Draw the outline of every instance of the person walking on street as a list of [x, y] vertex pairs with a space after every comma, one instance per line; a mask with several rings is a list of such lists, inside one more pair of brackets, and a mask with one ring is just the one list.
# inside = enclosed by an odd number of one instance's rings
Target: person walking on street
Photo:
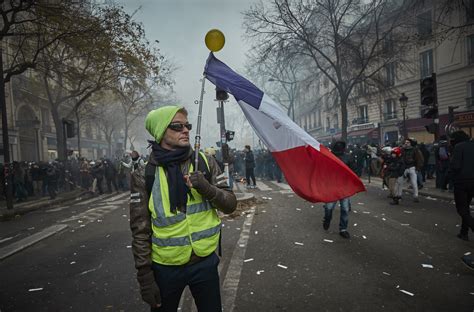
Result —
[[403, 176], [405, 169], [404, 163], [401, 157], [402, 152], [400, 147], [394, 147], [391, 152], [391, 158], [387, 159], [386, 168], [386, 174], [388, 178], [388, 182], [390, 194], [392, 201], [390, 204], [394, 205], [398, 205], [402, 195]]
[[98, 162], [91, 162], [91, 166], [92, 166], [91, 172], [92, 176], [95, 181], [96, 184], [94, 188], [94, 181], [93, 184], [93, 188], [92, 192], [95, 193], [95, 187], [97, 187], [99, 191], [100, 196], [101, 195], [105, 192], [103, 192], [102, 184], [104, 176], [104, 169], [102, 164], [100, 160], [96, 161]]
[[[249, 145], [245, 145], [244, 152], [245, 154], [244, 158], [245, 164], [245, 171], [247, 184], [247, 188], [256, 188], [256, 181], [254, 172], [255, 166], [255, 161], [253, 153]], [[253, 184], [249, 183], [253, 182]]]
[[457, 211], [462, 220], [460, 233], [457, 235], [460, 239], [468, 241], [469, 239], [468, 234], [469, 228], [474, 232], [474, 221], [470, 211], [470, 206], [474, 193], [474, 141], [469, 139], [469, 136], [461, 130], [454, 132], [451, 136], [451, 144], [453, 147], [453, 152], [451, 161], [449, 167], [449, 172], [452, 178], [454, 186], [454, 198]]
[[[351, 198], [347, 197], [340, 200], [339, 201], [341, 211], [340, 213], [339, 232], [340, 236], [346, 239], [350, 239], [350, 235], [347, 230], [350, 206], [350, 199]], [[346, 152], [346, 143], [343, 141], [338, 141], [333, 144], [332, 149], [333, 154], [335, 155], [350, 168], [354, 170], [355, 165], [352, 156]], [[328, 230], [331, 222], [333, 211], [336, 206], [338, 202], [336, 200], [335, 202], [325, 203], [324, 206], [325, 212], [323, 222], [323, 226], [324, 230]]]
[[152, 151], [145, 169], [138, 166], [131, 176], [130, 225], [133, 238], [132, 247], [142, 299], [151, 306], [151, 311], [162, 312], [177, 311], [181, 295], [185, 287], [189, 286], [198, 310], [207, 312], [222, 311], [218, 270], [219, 259], [215, 252], [220, 241], [221, 222], [216, 210], [231, 214], [236, 208], [236, 198], [215, 160], [199, 152], [198, 171], [194, 166], [194, 152], [189, 143], [189, 135], [191, 127], [187, 119], [187, 112], [184, 108], [176, 106], [165, 106], [152, 111], [147, 116], [145, 121], [146, 129], [155, 139], [151, 144]]
[[107, 159], [103, 161], [104, 169], [104, 173], [106, 181], [108, 193], [112, 193], [112, 185], [118, 194], [119, 190], [117, 186], [117, 173], [116, 169], [114, 165], [111, 161]]
[[419, 202], [418, 195], [418, 182], [417, 171], [419, 171], [423, 165], [423, 157], [421, 153], [417, 147], [413, 146], [413, 143], [411, 139], [406, 139], [403, 147], [403, 151], [402, 155], [406, 170], [405, 168], [404, 176], [408, 178], [411, 184], [413, 192], [413, 202]]

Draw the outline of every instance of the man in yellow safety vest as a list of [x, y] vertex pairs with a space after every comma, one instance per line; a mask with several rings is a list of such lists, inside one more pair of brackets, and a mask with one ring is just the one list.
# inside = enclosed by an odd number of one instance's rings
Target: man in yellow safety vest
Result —
[[152, 150], [146, 167], [134, 171], [131, 178], [130, 223], [133, 236], [132, 247], [142, 299], [151, 306], [152, 311], [177, 311], [181, 295], [185, 287], [189, 286], [199, 311], [222, 311], [217, 267], [220, 260], [215, 252], [219, 244], [221, 223], [216, 210], [231, 214], [235, 209], [237, 201], [215, 159], [200, 153], [198, 161], [198, 170], [194, 169], [194, 153], [188, 140], [191, 126], [188, 122], [186, 109], [176, 106], [166, 106], [149, 112], [145, 122], [146, 130], [154, 137], [155, 141], [150, 141]]

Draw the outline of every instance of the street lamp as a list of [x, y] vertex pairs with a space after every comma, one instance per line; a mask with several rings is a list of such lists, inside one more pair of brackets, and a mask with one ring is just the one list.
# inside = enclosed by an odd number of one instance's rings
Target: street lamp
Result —
[[403, 93], [402, 93], [400, 98], [399, 99], [400, 105], [403, 111], [403, 132], [404, 138], [406, 141], [408, 134], [407, 136], [406, 120], [405, 109], [406, 111], [408, 101], [408, 97]]

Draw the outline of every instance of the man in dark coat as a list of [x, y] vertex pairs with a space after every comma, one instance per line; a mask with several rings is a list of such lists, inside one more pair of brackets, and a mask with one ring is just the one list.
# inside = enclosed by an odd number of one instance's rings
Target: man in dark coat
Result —
[[[254, 156], [252, 151], [249, 145], [246, 145], [244, 151], [245, 155], [244, 159], [245, 163], [245, 169], [247, 185], [248, 188], [256, 188], [256, 181], [254, 173], [255, 163]], [[253, 185], [250, 184], [250, 183], [252, 179]]]
[[474, 195], [474, 141], [465, 133], [461, 130], [454, 132], [451, 136], [451, 144], [454, 148], [449, 168], [450, 175], [453, 181], [454, 187], [454, 195], [457, 212], [461, 217], [462, 221], [460, 233], [458, 235], [459, 238], [465, 240], [469, 240], [468, 236], [469, 228], [474, 232], [474, 220], [470, 212], [470, 204]]
[[113, 185], [116, 192], [118, 193], [119, 191], [117, 185], [117, 171], [114, 165], [110, 160], [107, 159], [103, 161], [104, 171], [107, 187], [108, 193], [112, 193], [112, 185]]

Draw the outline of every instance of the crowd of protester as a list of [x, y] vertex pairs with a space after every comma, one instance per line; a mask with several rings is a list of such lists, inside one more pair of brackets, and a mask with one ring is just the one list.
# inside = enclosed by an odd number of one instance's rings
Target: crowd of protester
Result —
[[95, 160], [91, 160], [84, 158], [72, 157], [65, 161], [61, 161], [57, 160], [48, 162], [40, 162], [16, 161], [12, 162], [9, 168], [4, 168], [4, 164], [0, 164], [0, 199], [6, 199], [5, 179], [8, 178], [12, 186], [14, 201], [21, 202], [29, 199], [49, 196], [50, 199], [55, 199], [58, 193], [66, 192], [80, 189], [85, 192], [89, 192], [93, 194], [100, 194], [125, 191], [129, 190], [129, 186], [130, 172], [137, 168], [135, 166], [144, 166], [144, 160], [134, 151], [130, 155], [125, 154], [121, 157], [117, 157], [114, 159], [102, 158]]

